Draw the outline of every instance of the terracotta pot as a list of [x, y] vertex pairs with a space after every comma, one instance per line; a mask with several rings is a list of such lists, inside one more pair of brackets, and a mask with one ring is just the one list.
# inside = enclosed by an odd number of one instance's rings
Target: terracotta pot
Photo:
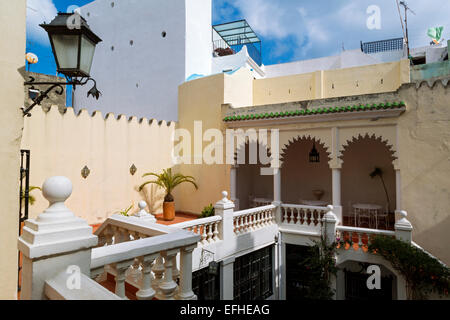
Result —
[[175, 219], [175, 206], [174, 202], [164, 202], [163, 205], [163, 219], [167, 221], [171, 221]]

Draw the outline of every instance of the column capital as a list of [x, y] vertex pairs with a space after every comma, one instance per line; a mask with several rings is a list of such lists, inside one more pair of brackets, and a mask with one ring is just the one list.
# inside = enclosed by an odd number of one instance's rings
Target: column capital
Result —
[[343, 161], [340, 159], [334, 159], [330, 161], [329, 160], [329, 165], [330, 169], [340, 169], [338, 170], [342, 169], [342, 167]]

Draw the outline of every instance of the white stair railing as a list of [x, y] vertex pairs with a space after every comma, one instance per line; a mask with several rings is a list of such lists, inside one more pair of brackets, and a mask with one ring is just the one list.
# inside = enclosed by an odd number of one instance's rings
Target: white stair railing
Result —
[[193, 232], [201, 236], [201, 241], [198, 245], [207, 245], [211, 243], [217, 242], [221, 240], [219, 236], [219, 225], [223, 218], [219, 216], [213, 216], [211, 217], [204, 218], [171, 225], [171, 227], [178, 228]]

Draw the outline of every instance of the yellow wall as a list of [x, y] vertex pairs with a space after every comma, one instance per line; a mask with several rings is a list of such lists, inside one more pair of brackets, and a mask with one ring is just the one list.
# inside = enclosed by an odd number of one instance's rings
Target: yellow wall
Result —
[[358, 67], [324, 71], [273, 78], [255, 80], [253, 85], [254, 105], [261, 105], [326, 98], [374, 93], [388, 92], [397, 90], [404, 83], [409, 82], [409, 60], [401, 60], [403, 61]]
[[23, 118], [20, 109], [24, 104], [23, 78], [19, 72], [24, 71], [26, 32], [25, 28], [26, 0], [17, 0], [15, 1], [0, 1], [0, 27], [3, 33], [0, 42], [0, 107], [1, 111], [0, 124], [0, 167], [2, 171], [2, 178], [0, 182], [1, 216], [0, 235], [1, 256], [0, 261], [0, 299], [17, 299], [17, 243], [19, 212], [19, 173], [20, 165], [19, 150], [23, 124]]
[[414, 227], [413, 240], [449, 265], [450, 263], [450, 250], [448, 246], [450, 242], [450, 150], [449, 108], [450, 84], [445, 87], [438, 80], [431, 90], [425, 82], [417, 91], [415, 84], [411, 84], [408, 89], [400, 90], [401, 97], [406, 101], [408, 108], [407, 112], [399, 118], [399, 165], [401, 169], [402, 193], [402, 206], [408, 213], [408, 218]]
[[[44, 112], [41, 107], [36, 107], [32, 112], [32, 118], [26, 118], [22, 144], [22, 148], [31, 150], [31, 185], [41, 186], [46, 178], [57, 175], [67, 176], [74, 184], [73, 193], [66, 204], [77, 215], [87, 220], [92, 224], [103, 222], [107, 217], [134, 204], [133, 213], [138, 210], [138, 202], [143, 199], [148, 202], [152, 213], [162, 213], [163, 193], [150, 185], [142, 194], [136, 188], [147, 178], [142, 178], [143, 173], [160, 171], [171, 166], [171, 139], [176, 123], [167, 124], [164, 120], [160, 123], [156, 120], [151, 121], [134, 118], [130, 120], [123, 116], [118, 119], [111, 113], [105, 119], [99, 111], [92, 116], [84, 109], [77, 117], [71, 107], [63, 116], [54, 105], [49, 112]], [[49, 205], [39, 191], [35, 190], [31, 193], [38, 201], [30, 208], [30, 216], [35, 217]], [[81, 175], [81, 170], [87, 165], [91, 172], [86, 180]], [[138, 168], [134, 177], [130, 173], [132, 163]]]
[[[202, 121], [203, 133], [208, 129], [213, 128], [221, 130], [223, 126], [221, 111], [222, 104], [229, 103], [237, 107], [252, 105], [252, 84], [253, 78], [249, 70], [242, 69], [231, 75], [220, 74], [195, 80], [185, 83], [179, 87], [179, 121], [178, 128], [186, 129], [191, 133], [192, 141], [192, 154], [194, 154], [194, 121]], [[208, 165], [204, 164], [193, 165], [182, 164], [177, 167], [177, 171], [185, 175], [195, 176], [199, 186], [199, 190], [195, 190], [190, 184], [182, 185], [176, 189], [174, 193], [177, 209], [186, 212], [199, 214], [205, 206], [220, 200], [222, 191], [227, 190], [229, 193], [229, 165]], [[203, 142], [204, 149], [211, 142]]]

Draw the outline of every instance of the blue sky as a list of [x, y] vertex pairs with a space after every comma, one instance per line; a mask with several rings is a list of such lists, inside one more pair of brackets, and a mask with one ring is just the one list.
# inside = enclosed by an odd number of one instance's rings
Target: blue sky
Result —
[[[263, 63], [267, 65], [295, 61], [339, 54], [342, 50], [359, 49], [360, 42], [379, 40], [403, 36], [396, 0], [231, 0], [213, 0], [213, 24], [217, 24], [245, 18], [250, 24], [262, 40], [263, 52]], [[27, 52], [32, 52], [38, 55], [40, 63], [32, 66], [32, 71], [50, 74], [55, 74], [56, 67], [47, 36], [37, 25], [43, 21], [50, 22], [58, 11], [63, 11], [92, 2], [94, 0], [28, 0], [27, 17]], [[408, 3], [417, 15], [410, 14], [408, 18], [411, 47], [426, 46], [430, 41], [426, 34], [428, 27], [444, 26], [444, 39], [450, 39], [450, 0], [409, 0]], [[380, 8], [381, 29], [368, 29], [366, 23], [369, 16], [367, 10], [372, 4]]]

